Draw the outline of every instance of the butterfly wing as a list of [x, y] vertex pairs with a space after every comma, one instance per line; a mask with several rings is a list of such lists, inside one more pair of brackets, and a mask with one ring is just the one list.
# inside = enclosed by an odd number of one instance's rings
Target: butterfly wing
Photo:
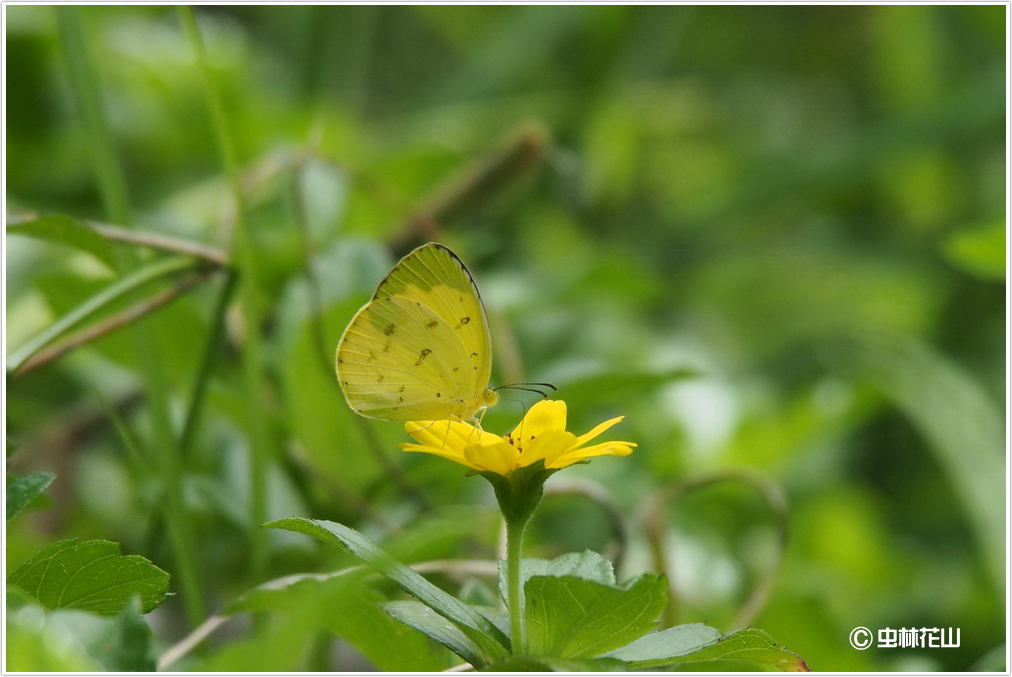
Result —
[[481, 406], [481, 396], [488, 384], [491, 373], [491, 347], [487, 320], [476, 286], [463, 264], [451, 251], [439, 245], [429, 244], [418, 248], [401, 260], [380, 284], [372, 300], [357, 313], [340, 340], [337, 353], [338, 377], [349, 405], [364, 416], [389, 420], [443, 420], [455, 417], [468, 418]]

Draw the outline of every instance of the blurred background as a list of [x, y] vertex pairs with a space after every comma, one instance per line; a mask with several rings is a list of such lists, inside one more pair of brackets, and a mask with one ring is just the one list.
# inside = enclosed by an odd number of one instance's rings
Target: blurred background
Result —
[[[295, 515], [340, 521], [364, 531], [406, 560], [495, 559], [500, 527], [488, 484], [440, 458], [400, 453], [401, 424], [361, 420], [347, 408], [333, 375], [333, 353], [342, 330], [400, 254], [428, 239], [453, 247], [476, 278], [493, 326], [494, 382], [551, 381], [569, 406], [570, 429], [580, 434], [608, 416], [626, 416], [608, 435], [640, 445], [630, 458], [603, 458], [558, 474], [531, 531], [529, 555], [547, 557], [588, 547], [618, 559], [620, 579], [649, 570], [666, 570], [674, 590], [666, 623], [705, 622], [728, 632], [746, 623], [764, 629], [819, 671], [1005, 670], [1006, 82], [1006, 6], [355, 6], [197, 6], [192, 11], [208, 54], [200, 63], [180, 12], [163, 6], [7, 7], [6, 16], [6, 216], [8, 227], [44, 214], [97, 223], [99, 238], [5, 236], [8, 472], [55, 472], [45, 496], [6, 527], [7, 574], [44, 546], [61, 538], [106, 538], [168, 570], [175, 595], [147, 617], [160, 655], [211, 614], [247, 610], [171, 665], [176, 670], [444, 669], [455, 659], [405, 633], [405, 664], [375, 643], [394, 623], [370, 612], [376, 597], [397, 594], [376, 581], [356, 593], [325, 587], [234, 604], [250, 588], [283, 575], [337, 570], [355, 561], [304, 536], [258, 529], [260, 522]], [[195, 243], [203, 267], [151, 276], [60, 335], [68, 350], [43, 359], [25, 348], [56, 322], [137, 270], [150, 270]], [[959, 648], [854, 650], [847, 636], [855, 628], [960, 628]], [[492, 580], [439, 574], [435, 580], [471, 601], [494, 603]], [[522, 404], [505, 400], [485, 417], [484, 428], [504, 433], [520, 418]], [[201, 63], [223, 103], [215, 118]], [[221, 153], [221, 121], [233, 148]]]

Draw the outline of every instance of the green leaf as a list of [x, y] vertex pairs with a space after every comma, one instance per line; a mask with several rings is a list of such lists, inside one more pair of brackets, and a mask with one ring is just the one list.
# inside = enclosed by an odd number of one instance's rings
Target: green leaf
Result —
[[632, 664], [637, 670], [670, 664], [673, 658], [679, 657], [700, 649], [721, 639], [721, 633], [716, 629], [701, 623], [674, 626], [665, 630], [646, 635], [625, 646], [610, 652], [606, 656], [622, 660]]
[[116, 614], [123, 610], [134, 594], [140, 596], [142, 609], [145, 614], [158, 606], [165, 596], [168, 586], [169, 575], [141, 556], [136, 555], [122, 556], [119, 544], [101, 540], [83, 541], [68, 539], [51, 544], [21, 566], [8, 579], [9, 584], [17, 585], [49, 609], [74, 608], [101, 614]]
[[628, 665], [618, 660], [608, 658], [586, 659], [566, 659], [550, 657], [526, 656], [515, 656], [490, 666], [487, 671], [496, 673], [527, 672], [628, 672]]
[[55, 474], [43, 472], [14, 477], [8, 475], [6, 482], [6, 519], [10, 520], [48, 487], [55, 478]]
[[389, 602], [382, 604], [382, 608], [399, 621], [417, 630], [441, 644], [460, 657], [473, 665], [483, 663], [484, 658], [480, 648], [455, 625], [423, 603], [411, 600]]
[[950, 236], [944, 245], [943, 252], [952, 263], [967, 272], [981, 278], [991, 280], [1001, 280], [1005, 279], [1006, 263], [1006, 226], [1003, 218], [985, 225], [959, 231]]
[[60, 214], [51, 214], [5, 227], [6, 233], [26, 236], [73, 247], [93, 255], [113, 271], [117, 264], [114, 248], [109, 240], [79, 220]]
[[770, 634], [762, 630], [753, 628], [746, 628], [727, 635], [708, 646], [678, 657], [666, 665], [704, 661], [728, 660], [752, 662], [781, 671], [809, 671], [807, 664], [802, 658], [775, 642]]
[[343, 548], [367, 562], [402, 588], [441, 615], [456, 624], [475, 644], [481, 650], [482, 660], [472, 664], [479, 668], [508, 655], [509, 639], [491, 622], [474, 609], [432, 584], [410, 568], [397, 561], [362, 534], [351, 528], [338, 523], [300, 518], [288, 518], [264, 524], [265, 527], [285, 529], [313, 536], [323, 541]]
[[96, 637], [94, 655], [101, 660], [109, 671], [120, 672], [152, 672], [157, 668], [152, 651], [152, 630], [142, 616], [138, 598], [134, 597], [119, 615], [113, 618], [95, 617], [104, 622], [105, 630]]
[[171, 670], [188, 668], [204, 672], [293, 672], [320, 669], [314, 648], [321, 640], [329, 642], [336, 635], [353, 647], [379, 671], [437, 671], [447, 666], [444, 651], [434, 654], [435, 647], [424, 637], [391, 617], [378, 606], [383, 600], [377, 592], [364, 587], [359, 580], [366, 567], [356, 567], [357, 572], [325, 578], [298, 576], [291, 584], [285, 579], [272, 581], [244, 595], [242, 603], [228, 606], [231, 613], [240, 610], [255, 612], [257, 621], [251, 631], [219, 645], [205, 660], [193, 665], [191, 656], [184, 661], [175, 656], [167, 667]]
[[856, 363], [871, 381], [906, 414], [924, 437], [965, 506], [996, 587], [1004, 594], [1006, 510], [1004, 480], [1006, 476], [1004, 424], [1001, 411], [969, 374], [927, 345], [919, 342], [882, 340], [860, 344], [850, 366]]
[[[612, 563], [605, 559], [598, 553], [588, 550], [581, 553], [567, 553], [552, 560], [536, 558], [523, 558], [521, 565], [521, 586], [524, 586], [532, 576], [573, 576], [607, 585], [615, 585], [615, 577]], [[505, 601], [508, 597], [507, 592], [507, 583], [506, 560], [498, 560], [500, 594]]]
[[[269, 645], [273, 653], [270, 666], [245, 659], [237, 666], [224, 661], [205, 668], [293, 671], [300, 669], [306, 641], [324, 629], [341, 637], [357, 650], [380, 671], [435, 671], [446, 667], [445, 655], [423, 637], [391, 616], [381, 606], [385, 603], [382, 596], [362, 583], [362, 577], [373, 574], [366, 566], [357, 566], [329, 574], [309, 574], [285, 577], [268, 582], [249, 591], [227, 607], [225, 616], [243, 612], [272, 613], [271, 628], [265, 627], [264, 634], [254, 636], [237, 651], [252, 651]], [[398, 651], [390, 651], [390, 646], [395, 643]]]
[[533, 576], [525, 585], [528, 640], [531, 654], [567, 658], [594, 657], [620, 647], [650, 631], [655, 625], [667, 602], [665, 577], [646, 573], [621, 587], [607, 585], [573, 576]]

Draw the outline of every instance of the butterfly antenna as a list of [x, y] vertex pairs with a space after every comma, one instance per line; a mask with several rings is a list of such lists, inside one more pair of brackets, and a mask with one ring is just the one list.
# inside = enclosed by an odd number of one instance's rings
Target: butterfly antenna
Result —
[[549, 394], [546, 389], [553, 391], [558, 391], [557, 387], [550, 383], [544, 382], [518, 382], [520, 383], [508, 384], [496, 387], [493, 390], [497, 391], [501, 389], [506, 389], [521, 390], [536, 393], [542, 396], [542, 398], [547, 398]]

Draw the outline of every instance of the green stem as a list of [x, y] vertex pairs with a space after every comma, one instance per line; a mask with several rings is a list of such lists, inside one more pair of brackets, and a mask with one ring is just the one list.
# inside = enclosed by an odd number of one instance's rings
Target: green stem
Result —
[[248, 224], [246, 204], [233, 137], [229, 128], [225, 105], [213, 75], [201, 35], [192, 10], [189, 6], [180, 6], [178, 10], [199, 70], [210, 115], [212, 119], [219, 155], [227, 177], [235, 208], [236, 229], [231, 260], [235, 262], [240, 276], [240, 295], [246, 329], [242, 363], [244, 389], [247, 394], [247, 426], [250, 442], [250, 534], [251, 553], [250, 572], [253, 580], [261, 580], [266, 567], [267, 555], [266, 532], [258, 527], [267, 520], [267, 473], [270, 456], [265, 419], [265, 406], [262, 388], [262, 372], [261, 319], [258, 304], [257, 270], [253, 244]]
[[545, 482], [555, 470], [545, 470], [543, 460], [534, 464], [516, 469], [507, 476], [499, 475], [490, 471], [480, 472], [492, 485], [506, 524], [507, 538], [506, 568], [507, 572], [507, 601], [510, 624], [513, 655], [525, 655], [527, 651], [527, 640], [524, 622], [524, 608], [525, 604], [521, 571], [523, 538], [527, 526], [534, 514], [543, 496]]
[[222, 345], [225, 333], [225, 316], [234, 291], [236, 276], [232, 270], [225, 268], [225, 278], [220, 291], [212, 318], [213, 323], [205, 345], [204, 353], [192, 391], [180, 438], [179, 448], [181, 457], [185, 459], [189, 457], [200, 419], [200, 415], [204, 408], [205, 398], [212, 371]]
[[127, 225], [130, 221], [130, 209], [125, 177], [118, 162], [101, 95], [101, 89], [93, 65], [83, 25], [81, 8], [76, 6], [61, 6], [56, 8], [57, 18], [69, 81], [87, 131], [87, 138], [104, 207], [110, 220]]
[[524, 655], [527, 651], [525, 628], [523, 620], [524, 598], [521, 577], [522, 545], [524, 532], [527, 525], [527, 519], [507, 520], [507, 553], [506, 557], [507, 569], [508, 607], [510, 622], [513, 655]]
[[64, 315], [51, 325], [17, 349], [7, 359], [7, 370], [11, 373], [16, 372], [30, 357], [62, 335], [104, 307], [154, 280], [164, 276], [169, 276], [194, 267], [194, 260], [187, 258], [176, 258], [165, 260], [142, 269], [120, 279], [106, 289], [91, 297], [75, 308]]

